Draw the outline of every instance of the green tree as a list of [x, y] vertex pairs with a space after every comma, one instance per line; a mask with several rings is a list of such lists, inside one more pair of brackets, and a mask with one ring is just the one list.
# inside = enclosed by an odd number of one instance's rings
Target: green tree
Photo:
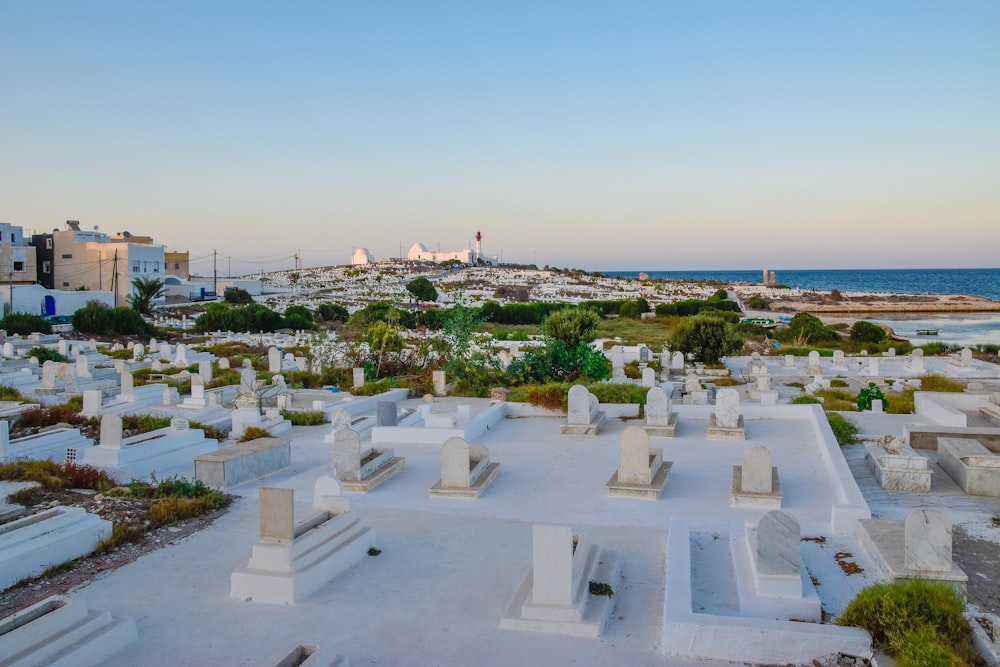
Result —
[[160, 278], [152, 278], [138, 277], [132, 280], [132, 293], [129, 297], [129, 302], [132, 308], [144, 315], [150, 315], [152, 311], [152, 302], [164, 296], [165, 292], [165, 283]]
[[284, 324], [286, 328], [301, 330], [315, 329], [316, 325], [313, 319], [313, 314], [307, 307], [299, 305], [292, 305], [287, 307], [284, 313]]
[[742, 348], [744, 341], [736, 331], [732, 324], [712, 315], [700, 315], [684, 319], [671, 336], [669, 343], [671, 349], [693, 355], [694, 359], [707, 364], [718, 364], [724, 356], [735, 354]]
[[247, 290], [240, 288], [225, 289], [224, 299], [226, 303], [237, 305], [245, 305], [253, 302], [253, 298]]
[[316, 311], [316, 316], [325, 322], [331, 323], [338, 322], [346, 322], [350, 317], [349, 311], [344, 307], [336, 303], [325, 302], [317, 306]]
[[852, 341], [860, 343], [881, 343], [886, 337], [886, 331], [879, 326], [870, 322], [864, 321], [857, 321], [851, 327], [849, 336]]
[[597, 312], [588, 308], [567, 308], [553, 312], [544, 320], [543, 331], [546, 336], [563, 342], [568, 349], [575, 349], [581, 342], [588, 343], [596, 338], [596, 331], [601, 319]]
[[813, 315], [803, 312], [799, 312], [792, 319], [787, 327], [774, 331], [774, 337], [781, 342], [795, 342], [799, 344], [815, 344], [823, 342], [830, 342], [839, 340], [840, 336], [836, 331], [824, 325], [820, 319]]
[[438, 297], [438, 292], [430, 281], [425, 277], [421, 276], [411, 281], [406, 285], [406, 289], [417, 299], [421, 301], [436, 301]]
[[641, 314], [639, 306], [636, 302], [624, 302], [619, 309], [619, 315], [621, 318], [640, 319]]

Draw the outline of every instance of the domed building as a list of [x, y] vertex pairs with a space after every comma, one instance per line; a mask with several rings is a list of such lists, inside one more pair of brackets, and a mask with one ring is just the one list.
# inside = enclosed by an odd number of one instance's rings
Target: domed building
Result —
[[363, 247], [359, 247], [353, 254], [351, 262], [352, 265], [361, 265], [373, 263], [373, 259], [369, 251]]
[[464, 250], [448, 252], [435, 252], [429, 251], [424, 244], [418, 242], [411, 247], [407, 255], [407, 259], [414, 261], [420, 261], [441, 262], [449, 260], [457, 260], [462, 263], [467, 264], [472, 264], [474, 259], [472, 250]]

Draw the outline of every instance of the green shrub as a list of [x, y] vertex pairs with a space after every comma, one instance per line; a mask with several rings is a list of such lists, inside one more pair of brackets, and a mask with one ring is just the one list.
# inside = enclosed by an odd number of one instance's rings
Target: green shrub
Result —
[[822, 402], [819, 398], [809, 395], [805, 395], [794, 398], [790, 403], [794, 405], [807, 404], [821, 404]]
[[18, 334], [23, 336], [27, 336], [33, 333], [51, 334], [51, 325], [44, 317], [28, 313], [17, 312], [13, 312], [6, 315], [0, 322], [0, 328], [6, 331], [8, 335]]
[[855, 403], [856, 399], [853, 394], [842, 389], [821, 389], [815, 392], [816, 396], [822, 398], [826, 410], [841, 411], [855, 411], [856, 407]]
[[956, 658], [968, 664], [983, 664], [972, 645], [970, 627], [963, 615], [964, 605], [960, 595], [949, 584], [921, 579], [912, 579], [896, 582], [875, 584], [862, 590], [848, 606], [837, 620], [838, 625], [859, 627], [868, 631], [876, 642], [895, 658], [900, 667], [961, 664]]
[[911, 414], [915, 412], [914, 399], [915, 389], [911, 387], [907, 387], [898, 394], [893, 397], [889, 405], [885, 407], [885, 411], [890, 414]]
[[40, 365], [46, 361], [50, 360], [56, 362], [68, 362], [67, 358], [54, 349], [37, 346], [32, 348], [26, 353], [25, 358], [36, 357]]
[[147, 335], [153, 330], [138, 311], [131, 308], [108, 308], [100, 306], [88, 306], [76, 311], [72, 316], [71, 321], [74, 327], [78, 332], [106, 336], [127, 336], [131, 335], [142, 336]]
[[881, 400], [885, 409], [888, 405], [883, 392], [874, 382], [869, 382], [868, 386], [861, 389], [857, 397], [857, 407], [858, 411], [871, 411], [873, 400]]
[[763, 298], [758, 296], [754, 296], [749, 299], [747, 303], [748, 307], [755, 310], [769, 310], [770, 304]]
[[855, 437], [860, 430], [857, 424], [841, 415], [835, 412], [826, 412], [828, 422], [837, 441], [840, 446], [844, 446], [853, 443]]
[[626, 404], [633, 403], [641, 405], [645, 404], [648, 388], [635, 384], [603, 383], [587, 385], [587, 389], [598, 398], [601, 403], [613, 403]]
[[0, 401], [17, 401], [23, 403], [28, 402], [28, 399], [22, 395], [19, 391], [12, 387], [4, 385], [0, 385]]
[[938, 392], [961, 392], [965, 391], [965, 385], [959, 381], [936, 374], [929, 374], [921, 377], [921, 391]]
[[247, 291], [241, 288], [229, 288], [225, 290], [224, 297], [225, 302], [234, 305], [243, 305], [253, 303], [253, 296]]
[[844, 388], [849, 387], [849, 383], [843, 380], [835, 378], [830, 381], [830, 388]]
[[871, 343], [878, 344], [885, 340], [887, 334], [883, 328], [873, 323], [861, 320], [856, 322], [851, 326], [849, 336], [851, 341], [858, 343]]
[[280, 412], [284, 418], [291, 422], [292, 426], [314, 426], [329, 423], [325, 415], [322, 411], [293, 412], [287, 411]]
[[240, 442], [247, 442], [258, 439], [265, 438], [270, 438], [271, 436], [270, 432], [263, 428], [250, 426], [246, 429], [240, 439]]

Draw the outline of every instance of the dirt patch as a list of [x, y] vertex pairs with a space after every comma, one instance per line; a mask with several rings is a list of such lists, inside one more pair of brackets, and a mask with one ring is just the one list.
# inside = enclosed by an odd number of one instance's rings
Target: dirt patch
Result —
[[1000, 610], [1000, 549], [995, 542], [970, 536], [962, 526], [956, 525], [953, 529], [953, 561], [968, 575], [967, 594], [970, 601], [979, 607], [981, 611], [996, 613]]
[[848, 576], [864, 573], [864, 569], [859, 566], [853, 561], [848, 559], [854, 558], [853, 554], [849, 552], [837, 552], [834, 557], [843, 572]]

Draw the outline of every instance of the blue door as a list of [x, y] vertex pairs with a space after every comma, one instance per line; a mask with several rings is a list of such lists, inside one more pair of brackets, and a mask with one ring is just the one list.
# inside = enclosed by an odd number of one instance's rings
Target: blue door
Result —
[[44, 316], [52, 316], [56, 315], [56, 305], [54, 297], [50, 295], [46, 295], [44, 298]]

